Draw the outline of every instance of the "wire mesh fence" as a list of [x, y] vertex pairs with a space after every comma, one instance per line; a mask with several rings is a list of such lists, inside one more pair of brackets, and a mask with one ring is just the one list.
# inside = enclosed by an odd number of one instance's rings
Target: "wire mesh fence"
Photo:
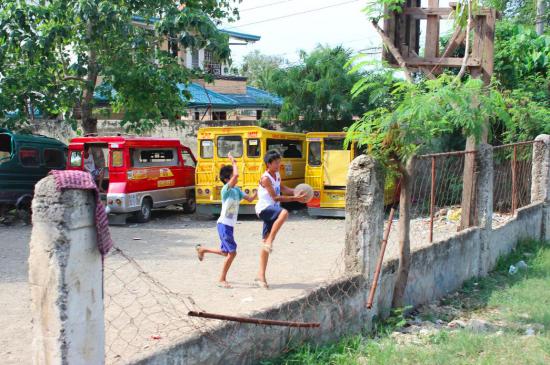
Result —
[[[286, 301], [271, 309], [255, 315], [249, 313], [242, 317], [223, 312], [223, 307], [214, 313], [208, 313], [191, 295], [172, 291], [147, 272], [133, 259], [119, 249], [115, 249], [105, 260], [104, 289], [107, 363], [126, 363], [169, 345], [198, 334], [206, 335], [222, 352], [247, 351], [252, 357], [258, 349], [254, 345], [257, 331], [248, 331], [250, 326], [260, 326], [261, 333], [274, 339], [283, 350], [292, 348], [300, 344], [311, 336], [335, 329], [316, 326], [324, 315], [336, 316], [341, 321], [353, 321], [354, 312], [349, 307], [350, 300], [365, 300], [366, 290], [370, 285], [353, 272], [346, 271], [345, 264], [346, 254], [343, 246], [340, 255], [330, 257], [332, 263], [323, 281], [313, 289], [308, 289], [300, 300]], [[462, 228], [464, 185], [465, 166], [475, 170], [476, 151], [467, 151], [417, 156], [413, 177], [411, 199], [411, 247], [416, 249], [455, 235]], [[512, 216], [513, 211], [530, 203], [532, 144], [520, 144], [494, 148], [494, 220]], [[398, 256], [398, 231], [396, 214], [389, 235], [388, 246], [384, 262]], [[235, 338], [249, 345], [235, 348], [234, 343]], [[228, 323], [232, 324], [224, 327], [223, 334], [216, 330]]]
[[[473, 164], [471, 168], [475, 169], [475, 158], [476, 150], [416, 156], [412, 179], [411, 202], [410, 212], [411, 216], [410, 229], [410, 236], [416, 247], [428, 245], [432, 242], [445, 239], [457, 233], [461, 228], [461, 224], [463, 211], [462, 204], [464, 185], [463, 181], [466, 159], [470, 159]], [[391, 247], [396, 247], [399, 233], [395, 224], [390, 233], [389, 240]], [[393, 220], [397, 221], [400, 217], [396, 216]]]
[[493, 184], [493, 227], [497, 227], [505, 223], [512, 218], [516, 210], [531, 203], [532, 158], [534, 141], [497, 146], [493, 148], [494, 181]]

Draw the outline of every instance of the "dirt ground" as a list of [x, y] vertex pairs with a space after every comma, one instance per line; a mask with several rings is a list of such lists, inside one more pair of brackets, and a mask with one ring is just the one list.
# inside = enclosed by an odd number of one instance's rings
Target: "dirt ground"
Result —
[[[290, 218], [280, 233], [269, 262], [268, 271], [269, 290], [257, 288], [253, 282], [258, 266], [258, 256], [260, 245], [261, 222], [254, 217], [241, 217], [235, 230], [235, 237], [238, 244], [238, 255], [227, 277], [234, 289], [223, 289], [216, 286], [223, 258], [208, 254], [203, 262], [198, 261], [194, 247], [198, 242], [204, 246], [218, 247], [216, 221], [209, 217], [185, 215], [176, 210], [154, 211], [153, 220], [146, 224], [131, 223], [126, 226], [110, 227], [115, 245], [141, 265], [141, 270], [127, 263], [119, 254], [106, 258], [105, 281], [107, 329], [108, 362], [125, 361], [128, 356], [151, 351], [170, 342], [174, 333], [184, 329], [175, 326], [174, 312], [183, 312], [185, 308], [175, 308], [155, 283], [144, 279], [144, 273], [164, 286], [166, 290], [195, 304], [197, 308], [215, 313], [244, 316], [302, 294], [329, 280], [342, 275], [345, 223], [343, 219], [310, 218], [305, 211], [292, 211]], [[32, 227], [16, 224], [12, 226], [0, 226], [0, 355], [3, 364], [28, 364], [32, 361], [29, 346], [31, 342], [30, 299], [27, 279], [28, 244]], [[395, 225], [387, 249], [386, 260], [397, 256], [396, 231]], [[426, 220], [412, 222], [413, 231], [426, 231]], [[426, 239], [412, 239], [412, 249], [429, 244]], [[452, 225], [446, 225], [441, 237], [453, 234], [457, 229]], [[172, 328], [164, 325], [165, 320], [172, 322]]]

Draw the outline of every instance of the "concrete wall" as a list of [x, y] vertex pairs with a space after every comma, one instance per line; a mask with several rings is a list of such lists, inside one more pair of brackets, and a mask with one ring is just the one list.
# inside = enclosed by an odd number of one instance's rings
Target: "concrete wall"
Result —
[[[197, 155], [197, 132], [199, 128], [214, 126], [239, 126], [256, 125], [257, 121], [246, 121], [186, 121], [184, 127], [177, 127], [171, 126], [166, 123], [142, 135], [147, 136], [151, 136], [169, 138], [178, 138], [186, 146], [190, 147], [194, 154]], [[42, 120], [36, 122], [33, 128], [33, 132], [57, 139], [67, 144], [69, 140], [77, 136], [76, 132], [67, 124], [60, 121]], [[120, 125], [119, 121], [113, 120], [98, 120], [98, 135], [115, 135], [119, 133], [125, 134], [124, 130]]]
[[[399, 261], [395, 260], [384, 263], [373, 310], [367, 310], [365, 304], [372, 277], [376, 256], [379, 250], [381, 232], [369, 222], [380, 222], [382, 209], [372, 202], [382, 200], [381, 177], [374, 162], [364, 156], [355, 160], [350, 169], [348, 188], [346, 220], [346, 266], [350, 277], [320, 288], [304, 297], [274, 308], [261, 315], [271, 319], [290, 320], [294, 318], [308, 318], [321, 323], [321, 330], [309, 329], [291, 337], [288, 331], [268, 329], [262, 327], [230, 324], [222, 327], [214, 336], [222, 338], [231, 334], [238, 328], [238, 336], [231, 336], [231, 348], [239, 351], [228, 351], [227, 347], [216, 345], [212, 337], [202, 336], [139, 360], [139, 364], [163, 365], [175, 363], [220, 364], [228, 363], [251, 364], [261, 359], [276, 356], [289, 344], [284, 339], [296, 341], [308, 340], [318, 344], [338, 339], [344, 333], [356, 333], [370, 327], [375, 316], [384, 317], [389, 313]], [[550, 161], [549, 144], [534, 151], [533, 180], [533, 204], [518, 210], [516, 216], [502, 227], [492, 230], [493, 188], [493, 174], [492, 151], [491, 146], [481, 145], [476, 160], [476, 196], [477, 226], [462, 231], [450, 238], [411, 252], [411, 268], [405, 293], [406, 303], [415, 306], [433, 301], [459, 288], [468, 279], [486, 274], [494, 268], [499, 257], [508, 254], [520, 240], [526, 238], [543, 239], [550, 181], [546, 164]], [[247, 346], [252, 338], [254, 346]]]

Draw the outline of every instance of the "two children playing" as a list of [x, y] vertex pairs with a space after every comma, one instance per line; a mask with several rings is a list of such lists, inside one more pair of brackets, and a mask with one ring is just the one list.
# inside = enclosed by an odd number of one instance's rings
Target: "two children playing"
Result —
[[216, 254], [226, 257], [218, 285], [225, 288], [232, 288], [225, 277], [236, 255], [237, 244], [234, 239], [234, 229], [237, 219], [240, 201], [244, 199], [251, 202], [258, 198], [255, 208], [256, 213], [263, 222], [262, 241], [262, 248], [260, 252], [260, 268], [254, 283], [267, 290], [266, 271], [269, 255], [272, 251], [272, 246], [278, 232], [288, 217], [288, 211], [279, 205], [283, 202], [304, 202], [305, 194], [301, 193], [296, 196], [294, 189], [289, 188], [282, 184], [279, 172], [281, 161], [281, 155], [275, 151], [269, 151], [265, 157], [266, 170], [261, 177], [257, 193], [250, 195], [243, 193], [236, 185], [238, 181], [238, 168], [235, 160], [229, 153], [228, 157], [232, 163], [232, 166], [223, 166], [220, 171], [220, 179], [224, 184], [221, 193], [222, 207], [220, 216], [217, 222], [217, 227], [221, 244], [220, 249], [203, 248], [200, 244], [196, 246], [198, 258], [201, 262], [206, 253]]

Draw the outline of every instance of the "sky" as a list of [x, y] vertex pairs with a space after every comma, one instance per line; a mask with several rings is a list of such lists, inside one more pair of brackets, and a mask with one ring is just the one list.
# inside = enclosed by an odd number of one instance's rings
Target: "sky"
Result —
[[[319, 43], [335, 46], [340, 44], [355, 51], [380, 45], [379, 38], [365, 16], [361, 11], [366, 4], [366, 0], [243, 0], [239, 6], [240, 12], [240, 21], [229, 24], [225, 24], [220, 28], [261, 36], [260, 41], [244, 46], [231, 46], [233, 63], [240, 66], [243, 56], [256, 49], [265, 54], [282, 56], [292, 63], [298, 61], [298, 50], [312, 51]], [[287, 15], [310, 11], [309, 13], [292, 16]], [[285, 18], [262, 22], [261, 21], [279, 17]], [[320, 10], [313, 10], [329, 6], [332, 7]], [[261, 22], [257, 24], [249, 23]]]
[[[367, 0], [243, 0], [239, 6], [240, 12], [240, 21], [228, 24], [223, 24], [220, 28], [261, 36], [260, 41], [245, 46], [235, 45], [231, 46], [233, 65], [241, 65], [243, 56], [254, 50], [259, 50], [262, 54], [279, 55], [285, 58], [292, 64], [299, 60], [298, 54], [299, 50], [311, 51], [319, 44], [332, 46], [341, 45], [352, 50], [356, 53], [367, 48], [381, 47], [381, 40], [362, 10], [367, 5]], [[442, 21], [442, 32], [449, 29], [448, 21]], [[440, 0], [440, 6], [446, 6], [449, 0]], [[427, 0], [422, 0], [422, 6], [427, 6]], [[421, 33], [425, 28], [421, 25]]]

